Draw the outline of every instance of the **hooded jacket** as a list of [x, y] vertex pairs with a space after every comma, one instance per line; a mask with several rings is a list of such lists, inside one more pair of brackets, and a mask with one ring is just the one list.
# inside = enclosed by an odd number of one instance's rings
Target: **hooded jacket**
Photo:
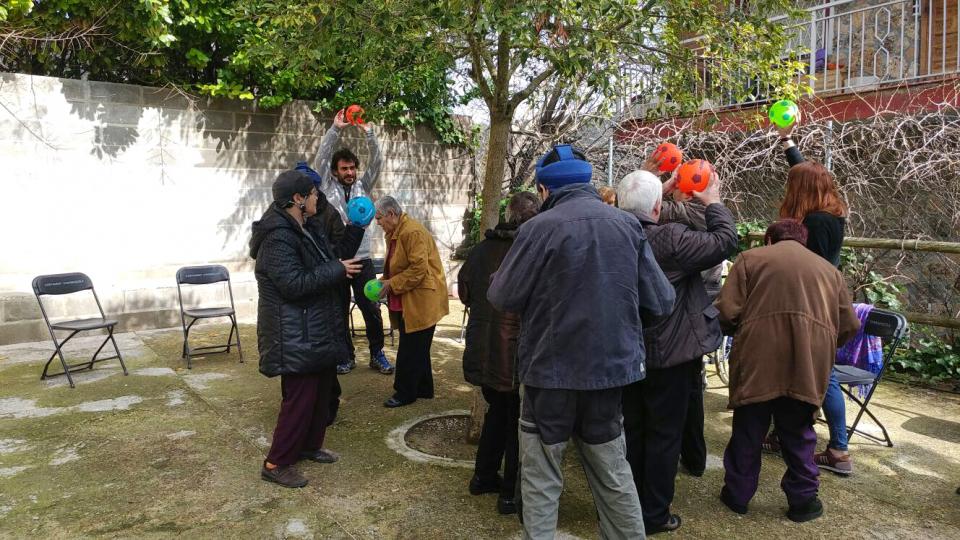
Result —
[[[309, 237], [289, 213], [273, 204], [253, 226], [253, 234], [250, 243], [250, 256], [256, 260], [255, 271], [259, 292], [257, 331], [261, 373], [269, 377], [292, 374], [313, 374], [332, 368], [349, 355], [346, 340], [346, 322], [342, 312], [342, 292], [346, 277], [344, 268], [320, 227], [307, 227], [311, 232]], [[363, 231], [355, 227], [348, 227], [349, 235], [356, 246]]]
[[539, 214], [520, 226], [517, 238], [499, 269], [494, 275], [487, 296], [492, 306], [502, 311], [519, 313], [521, 320], [518, 359], [519, 380], [523, 384], [538, 388], [580, 390], [598, 390], [621, 387], [645, 378], [642, 330], [645, 322], [668, 315], [672, 310], [675, 292], [656, 262], [641, 225], [636, 217], [602, 202], [595, 188], [588, 184], [573, 184], [551, 191]]
[[466, 330], [465, 348], [463, 355], [463, 368], [465, 380], [474, 385], [488, 387], [500, 392], [517, 390], [516, 375], [516, 358], [520, 328], [520, 318], [515, 314], [496, 310], [487, 299], [490, 277], [499, 267], [517, 236], [517, 225], [501, 223], [494, 229], [485, 231], [485, 239], [473, 248], [458, 274], [458, 294], [462, 303], [471, 310]]

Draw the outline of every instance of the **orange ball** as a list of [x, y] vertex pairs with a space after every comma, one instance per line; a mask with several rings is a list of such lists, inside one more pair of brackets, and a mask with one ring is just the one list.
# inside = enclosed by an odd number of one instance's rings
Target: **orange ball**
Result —
[[658, 168], [661, 173], [673, 172], [682, 162], [682, 153], [678, 147], [671, 143], [661, 143], [655, 150], [652, 155], [652, 159], [658, 162]]
[[707, 187], [714, 169], [713, 165], [709, 161], [697, 159], [682, 163], [677, 172], [677, 189], [683, 193], [690, 194], [704, 191]]

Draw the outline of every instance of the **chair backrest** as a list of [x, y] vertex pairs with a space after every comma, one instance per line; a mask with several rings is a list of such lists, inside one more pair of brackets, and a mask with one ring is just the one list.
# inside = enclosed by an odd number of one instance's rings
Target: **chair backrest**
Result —
[[178, 285], [183, 284], [199, 285], [216, 283], [224, 281], [229, 281], [229, 272], [224, 266], [218, 265], [208, 265], [204, 266], [190, 266], [181, 268], [176, 272], [176, 277]]
[[381, 258], [372, 258], [371, 260], [375, 275], [379, 275], [383, 274], [385, 263], [385, 259]]
[[81, 291], [93, 289], [92, 281], [85, 273], [63, 273], [65, 274], [43, 275], [35, 277], [32, 282], [32, 286], [36, 296], [69, 294]]
[[885, 341], [893, 341], [897, 342], [903, 339], [906, 333], [908, 326], [906, 318], [902, 315], [898, 313], [878, 308], [873, 308], [867, 317], [864, 327], [864, 334], [879, 337]]

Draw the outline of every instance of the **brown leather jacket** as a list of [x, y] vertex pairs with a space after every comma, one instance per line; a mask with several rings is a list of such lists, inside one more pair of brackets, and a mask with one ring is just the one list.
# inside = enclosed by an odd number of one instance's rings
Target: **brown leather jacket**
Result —
[[485, 386], [501, 392], [517, 390], [516, 358], [520, 328], [520, 319], [517, 315], [498, 311], [487, 301], [487, 291], [491, 275], [498, 269], [513, 243], [517, 230], [515, 225], [501, 224], [495, 229], [486, 231], [485, 239], [473, 248], [458, 275], [458, 293], [462, 303], [471, 310], [466, 331], [466, 345], [463, 357], [463, 368], [466, 381], [477, 386]]

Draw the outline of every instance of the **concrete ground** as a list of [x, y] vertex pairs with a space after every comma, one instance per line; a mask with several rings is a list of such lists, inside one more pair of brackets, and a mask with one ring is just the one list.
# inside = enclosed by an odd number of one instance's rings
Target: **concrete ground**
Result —
[[[439, 326], [432, 354], [438, 398], [390, 411], [380, 405], [391, 393], [392, 378], [365, 368], [365, 341], [357, 338], [359, 369], [340, 379], [344, 389], [341, 416], [328, 434], [328, 445], [343, 455], [335, 465], [303, 464], [310, 486], [292, 491], [260, 481], [258, 472], [274, 426], [280, 396], [278, 379], [266, 379], [257, 372], [255, 327], [241, 328], [247, 362], [240, 364], [235, 353], [197, 359], [189, 371], [179, 357], [181, 338], [179, 329], [123, 334], [120, 341], [131, 373], [125, 378], [114, 361], [101, 364], [92, 372], [78, 377], [77, 389], [70, 389], [63, 378], [40, 382], [39, 375], [51, 347], [48, 343], [0, 346], [0, 538], [163, 537], [390, 538], [407, 539], [460, 538], [517, 538], [518, 520], [495, 513], [495, 495], [473, 497], [466, 492], [471, 470], [412, 462], [389, 448], [384, 440], [393, 428], [426, 413], [470, 408], [470, 387], [463, 382], [458, 338], [461, 313], [452, 301], [453, 312]], [[779, 480], [785, 468], [780, 458], [765, 455], [760, 489], [745, 517], [732, 514], [717, 500], [723, 473], [720, 457], [730, 430], [731, 414], [725, 410], [725, 390], [711, 388], [706, 395], [706, 432], [710, 456], [707, 473], [699, 479], [679, 473], [674, 510], [684, 518], [675, 538], [960, 538], [960, 434], [960, 396], [884, 382], [875, 396], [873, 409], [890, 430], [896, 446], [890, 449], [854, 436], [851, 445], [856, 471], [849, 479], [824, 473], [820, 494], [827, 509], [823, 518], [802, 525], [788, 522]], [[595, 511], [574, 451], [566, 459], [567, 488], [562, 499], [559, 526], [565, 537], [596, 538]], [[198, 331], [199, 340], [212, 343], [227, 336], [223, 327], [205, 326]], [[92, 347], [89, 339], [75, 347], [77, 360]], [[817, 426], [823, 443], [827, 429]], [[387, 341], [391, 359], [396, 349]]]

